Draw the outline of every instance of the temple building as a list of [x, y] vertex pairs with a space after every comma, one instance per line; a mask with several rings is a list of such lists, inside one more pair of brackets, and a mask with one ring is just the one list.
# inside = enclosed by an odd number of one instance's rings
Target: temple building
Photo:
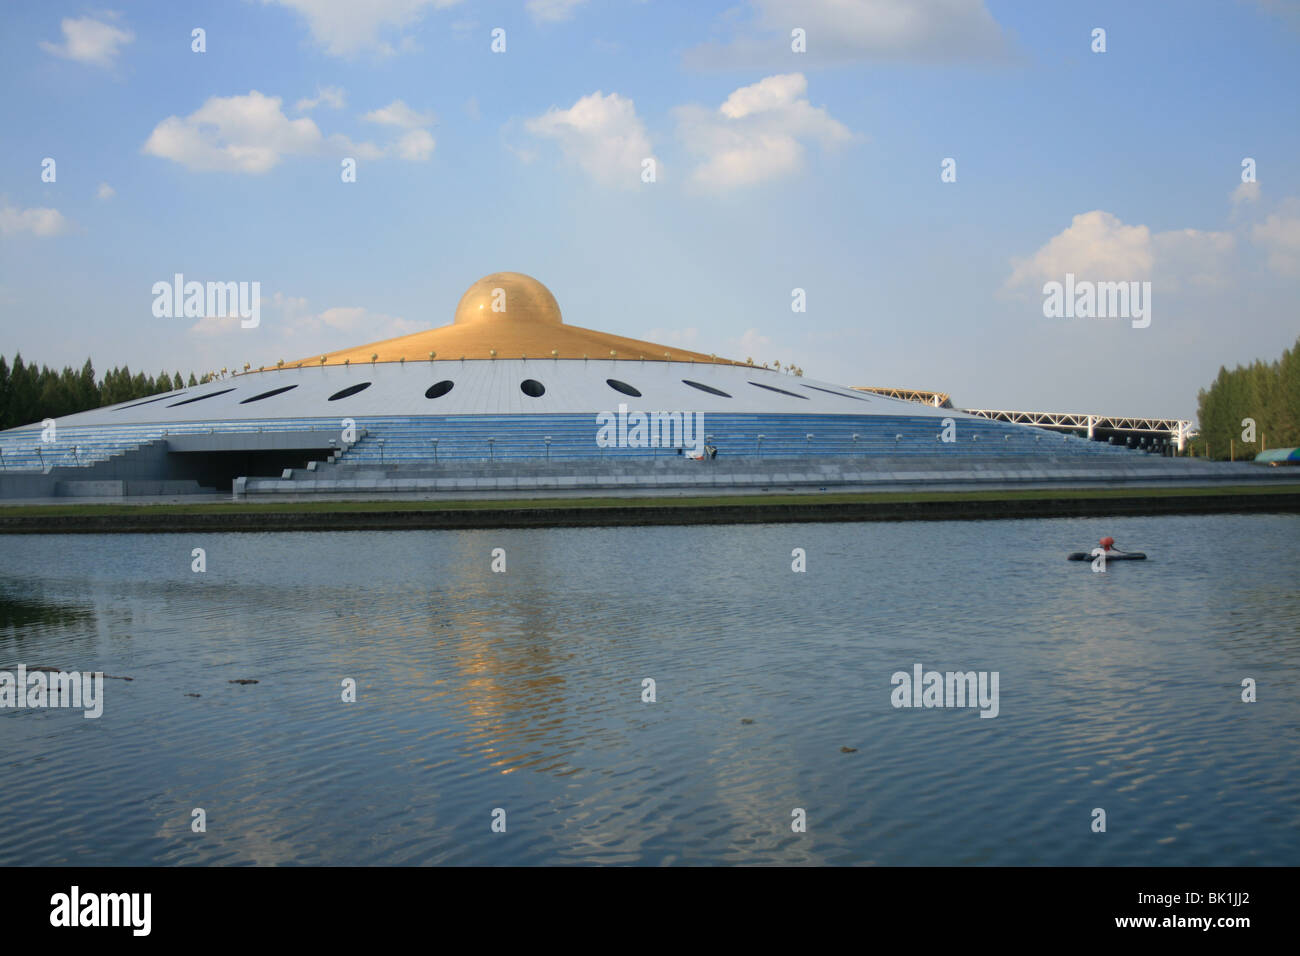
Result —
[[3, 496], [165, 494], [193, 491], [418, 492], [694, 486], [704, 482], [728, 488], [860, 484], [863, 473], [911, 461], [932, 480], [989, 463], [1119, 463], [1146, 457], [1115, 446], [868, 392], [778, 369], [567, 325], [553, 295], [541, 282], [519, 273], [494, 273], [475, 282], [462, 296], [448, 325], [397, 338], [245, 370], [195, 387], [64, 417], [51, 429], [38, 423], [0, 433], [0, 492]]

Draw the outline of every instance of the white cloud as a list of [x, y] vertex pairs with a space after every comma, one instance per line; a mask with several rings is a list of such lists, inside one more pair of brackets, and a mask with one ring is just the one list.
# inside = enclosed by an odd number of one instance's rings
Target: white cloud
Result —
[[223, 171], [257, 175], [271, 171], [286, 156], [344, 155], [364, 159], [378, 159], [392, 154], [404, 159], [427, 159], [433, 148], [432, 136], [404, 137], [383, 149], [370, 142], [356, 142], [341, 133], [325, 137], [314, 121], [308, 117], [288, 118], [281, 109], [282, 98], [265, 95], [255, 90], [246, 95], [211, 98], [187, 118], [169, 117], [155, 127], [142, 149], [144, 153], [170, 159], [196, 171]]
[[262, 0], [268, 4], [273, 3], [293, 9], [306, 20], [314, 40], [330, 54], [347, 58], [366, 51], [382, 55], [389, 55], [412, 48], [411, 37], [400, 37], [396, 48], [380, 35], [386, 33], [397, 33], [416, 22], [430, 9], [441, 9], [455, 5], [459, 0], [331, 0]]
[[[317, 312], [311, 310], [309, 299], [275, 292], [266, 303], [266, 314], [257, 334], [265, 337], [266, 347], [280, 346], [286, 354], [274, 357], [291, 361], [368, 341], [379, 341], [421, 331], [426, 327], [419, 323], [373, 311], [364, 307], [333, 307]], [[190, 333], [209, 339], [226, 335], [247, 334], [238, 315], [227, 317], [208, 317], [197, 320], [189, 329]]]
[[286, 316], [286, 321], [280, 326], [286, 349], [292, 348], [293, 354], [284, 356], [287, 361], [355, 345], [359, 342], [379, 341], [423, 331], [428, 325], [373, 311], [364, 307], [332, 307], [319, 312], [306, 311], [306, 300], [293, 300], [295, 311]]
[[96, 193], [96, 197], [101, 200], [107, 200], [112, 198], [115, 194], [115, 189], [105, 182], [101, 182], [98, 187]]
[[306, 317], [309, 313], [309, 300], [304, 297], [288, 296], [278, 291], [272, 295], [270, 303], [272, 310], [280, 316], [285, 323], [290, 324]]
[[1254, 242], [1264, 247], [1267, 253], [1267, 264], [1270, 269], [1285, 276], [1300, 276], [1300, 201], [1290, 197], [1283, 205], [1280, 211], [1269, 215], [1263, 223], [1255, 225], [1252, 232]]
[[185, 118], [169, 117], [156, 126], [143, 147], [143, 152], [175, 161], [193, 170], [262, 174], [274, 168], [284, 155], [313, 155], [322, 151], [325, 141], [315, 122], [308, 118], [288, 119], [282, 111], [280, 98], [264, 95], [254, 89], [247, 96], [211, 97], [199, 109]]
[[412, 109], [399, 98], [383, 108], [369, 112], [362, 117], [364, 120], [378, 124], [395, 126], [408, 129], [422, 128], [433, 124], [435, 117], [431, 114], [421, 114]]
[[436, 145], [434, 137], [426, 130], [419, 129], [410, 131], [404, 134], [390, 147], [394, 155], [401, 159], [409, 161], [427, 161], [432, 154]]
[[295, 105], [295, 112], [308, 112], [322, 104], [334, 109], [342, 109], [345, 105], [345, 95], [344, 90], [338, 87], [318, 87], [316, 97], [300, 99]]
[[544, 114], [527, 121], [525, 125], [532, 134], [556, 140], [567, 158], [604, 185], [634, 187], [639, 184], [642, 160], [652, 156], [650, 140], [631, 100], [614, 93], [605, 96], [597, 91], [578, 100], [570, 109], [562, 110], [553, 107]]
[[1154, 274], [1164, 291], [1176, 289], [1184, 285], [1207, 288], [1224, 286], [1228, 281], [1228, 271], [1236, 245], [1236, 239], [1231, 233], [1207, 231], [1187, 228], [1152, 234], [1152, 253], [1154, 261]]
[[571, 19], [576, 8], [585, 4], [588, 0], [527, 0], [525, 7], [535, 22], [559, 22]]
[[436, 120], [432, 113], [423, 114], [415, 111], [399, 98], [383, 108], [369, 112], [362, 117], [366, 121], [408, 130], [389, 145], [388, 150], [390, 154], [407, 161], [426, 161], [433, 154], [436, 144], [434, 137], [424, 128]]
[[1006, 287], [1038, 286], [1047, 281], [1061, 281], [1066, 273], [1072, 273], [1080, 280], [1103, 281], [1123, 281], [1149, 278], [1153, 265], [1150, 230], [1145, 226], [1128, 226], [1111, 213], [1096, 210], [1075, 215], [1070, 226], [1052, 238], [1028, 259], [1012, 259], [1013, 270]]
[[[789, 62], [793, 55], [813, 65], [870, 61], [909, 61], [935, 63], [996, 61], [1009, 59], [1010, 46], [1000, 26], [988, 11], [983, 0], [750, 0], [751, 21], [740, 28], [727, 44], [704, 44], [688, 52], [687, 61], [698, 67], [752, 67]], [[791, 53], [791, 30], [801, 28], [806, 34], [806, 53]]]
[[51, 238], [71, 231], [71, 222], [56, 209], [45, 207], [37, 207], [22, 209], [11, 205], [7, 199], [0, 199], [0, 236], [17, 235], [23, 233], [29, 233], [39, 238]]
[[[86, 64], [104, 67], [112, 66], [122, 47], [134, 41], [134, 34], [130, 30], [89, 17], [76, 18], [65, 18], [61, 20], [63, 43], [39, 42], [40, 48], [54, 55]], [[110, 13], [108, 17], [115, 20], [117, 14]]]
[[330, 151], [340, 156], [369, 160], [376, 160], [384, 158], [392, 154], [392, 148], [382, 148], [370, 142], [356, 142], [341, 134], [335, 134], [329, 137]]
[[1257, 203], [1261, 195], [1260, 187], [1258, 182], [1243, 182], [1237, 186], [1231, 195], [1231, 200], [1234, 207], [1246, 204], [1253, 204]]
[[1131, 281], [1158, 278], [1164, 291], [1175, 289], [1183, 285], [1222, 286], [1236, 241], [1231, 233], [1183, 229], [1152, 234], [1146, 225], [1127, 225], [1111, 213], [1096, 210], [1074, 216], [1071, 225], [1046, 243], [1029, 258], [1012, 258], [1012, 273], [1004, 285], [1009, 289], [1023, 288], [1036, 294], [1047, 281], [1063, 281], [1066, 274], [1073, 273], [1078, 281]]
[[803, 141], [816, 140], [826, 149], [852, 141], [855, 135], [821, 108], [812, 106], [806, 98], [807, 82], [802, 73], [770, 76], [755, 84], [735, 90], [716, 111], [693, 105], [675, 109], [678, 137], [688, 151], [702, 158], [691, 179], [699, 187], [722, 189], [752, 185], [795, 173], [803, 166], [805, 147]]

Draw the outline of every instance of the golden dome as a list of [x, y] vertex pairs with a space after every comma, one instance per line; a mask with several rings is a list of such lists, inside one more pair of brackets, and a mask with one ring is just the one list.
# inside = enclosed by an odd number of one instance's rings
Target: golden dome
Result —
[[560, 308], [550, 290], [531, 276], [510, 272], [491, 274], [478, 280], [462, 296], [455, 310], [453, 323], [458, 325], [496, 319], [555, 325], [562, 324]]
[[738, 364], [727, 359], [564, 324], [556, 299], [541, 282], [520, 273], [502, 272], [486, 276], [474, 283], [460, 298], [451, 324], [404, 336], [335, 351], [303, 361], [327, 365], [421, 361], [465, 359], [474, 360], [555, 358], [565, 360], [608, 358], [623, 361], [664, 361]]

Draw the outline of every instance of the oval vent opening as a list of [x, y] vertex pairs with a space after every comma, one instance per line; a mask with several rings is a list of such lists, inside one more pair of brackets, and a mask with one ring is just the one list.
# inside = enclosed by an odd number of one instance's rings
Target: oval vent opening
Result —
[[730, 394], [710, 386], [689, 380], [682, 380], [684, 384], [705, 392], [722, 397], [731, 398]]
[[241, 401], [240, 404], [248, 404], [269, 398], [283, 393], [298, 387], [297, 383], [264, 392]]
[[336, 401], [348, 397], [364, 390], [370, 386], [371, 382], [366, 382], [350, 386], [337, 392], [329, 397], [328, 401]]
[[616, 391], [632, 397], [642, 397], [642, 393], [634, 387], [626, 383], [611, 378], [607, 380], [607, 384]]
[[782, 394], [802, 400], [808, 400], [808, 397], [773, 386], [750, 381], [749, 383], [753, 386]]
[[210, 393], [170, 404], [165, 407], [175, 407], [191, 403], [205, 400], [214, 397], [228, 393], [236, 389], [230, 388]]

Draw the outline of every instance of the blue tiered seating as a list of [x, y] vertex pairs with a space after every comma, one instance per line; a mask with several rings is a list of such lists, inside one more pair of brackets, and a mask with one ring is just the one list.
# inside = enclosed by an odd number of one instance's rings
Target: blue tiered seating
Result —
[[[705, 415], [705, 439], [723, 455], [734, 457], [792, 458], [946, 454], [985, 457], [1125, 453], [1127, 449], [1040, 429], [989, 421], [958, 421], [954, 443], [940, 442], [941, 420], [915, 417]], [[558, 415], [550, 416], [478, 416], [357, 419], [369, 431], [366, 437], [348, 451], [343, 461], [359, 463], [446, 460], [515, 460], [539, 458], [566, 459], [601, 457], [659, 457], [676, 455], [675, 448], [599, 448], [596, 443], [597, 426], [592, 415]]]
[[[951, 454], [961, 456], [1105, 455], [1127, 453], [1125, 448], [1035, 428], [982, 420], [958, 420], [954, 443], [940, 442], [941, 420], [908, 416], [874, 416], [726, 415], [709, 414], [704, 417], [705, 440], [726, 457], [823, 458]], [[549, 415], [356, 418], [356, 426], [366, 434], [342, 456], [344, 461], [359, 463], [448, 460], [504, 460], [674, 456], [675, 448], [597, 447], [595, 415]], [[163, 425], [61, 427], [54, 443], [41, 443], [39, 426], [16, 430], [0, 438], [0, 470], [30, 471], [91, 465], [168, 435], [296, 430], [339, 430], [337, 419], [284, 419], [271, 421], [216, 421]]]

